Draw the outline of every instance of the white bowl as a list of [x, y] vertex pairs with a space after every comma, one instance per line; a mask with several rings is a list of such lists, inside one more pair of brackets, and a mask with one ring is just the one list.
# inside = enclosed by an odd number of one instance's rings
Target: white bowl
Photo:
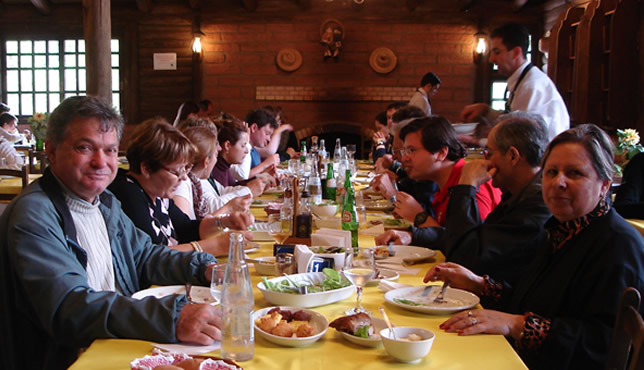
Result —
[[266, 257], [259, 257], [255, 258], [256, 262], [254, 264], [255, 270], [258, 274], [263, 275], [270, 276], [274, 276], [278, 274], [277, 267], [274, 256], [268, 256]]
[[[356, 289], [351, 283], [347, 287], [323, 292], [311, 293], [304, 295], [293, 293], [284, 293], [267, 290], [262, 282], [257, 283], [257, 287], [261, 292], [266, 300], [273, 304], [281, 306], [289, 306], [310, 308], [324, 305], [334, 303], [347, 298], [351, 296]], [[322, 281], [325, 276], [323, 272], [315, 272], [311, 273], [305, 273], [289, 275], [289, 278], [299, 284], [307, 282], [317, 283]], [[278, 277], [268, 280], [273, 283], [281, 283], [287, 277]]]
[[[418, 362], [429, 353], [433, 343], [435, 335], [432, 331], [420, 328], [410, 327], [394, 327], [393, 329], [398, 339], [394, 341], [392, 334], [388, 328], [381, 330], [380, 333], [385, 350], [392, 356], [401, 362], [414, 363]], [[421, 341], [408, 341], [399, 339], [409, 336], [411, 334], [416, 334], [423, 338]]]
[[338, 207], [337, 203], [329, 204], [322, 203], [315, 205], [316, 204], [311, 205], [311, 210], [314, 215], [320, 218], [333, 218], [336, 213], [337, 213]]
[[452, 126], [458, 135], [469, 135], [473, 133], [478, 123], [474, 122], [475, 123], [453, 123]]
[[[314, 335], [307, 337], [283, 337], [271, 334], [262, 330], [255, 324], [255, 331], [263, 338], [271, 342], [282, 346], [293, 347], [302, 347], [310, 345], [322, 337], [328, 329], [328, 320], [322, 315], [314, 311], [297, 307], [288, 307], [280, 306], [280, 309], [291, 311], [291, 312], [304, 311], [311, 315], [309, 323], [314, 329]], [[266, 314], [275, 307], [270, 307], [258, 310], [253, 313], [253, 322]]]

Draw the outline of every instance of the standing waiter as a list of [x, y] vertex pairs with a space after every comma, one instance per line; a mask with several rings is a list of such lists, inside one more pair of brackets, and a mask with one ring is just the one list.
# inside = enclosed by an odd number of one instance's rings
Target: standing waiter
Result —
[[[548, 76], [526, 59], [529, 42], [529, 33], [525, 27], [516, 23], [508, 23], [494, 30], [491, 35], [491, 43], [490, 62], [496, 64], [500, 73], [504, 76], [508, 76], [507, 85], [509, 96], [506, 106], [505, 112], [516, 111], [516, 110], [537, 113], [541, 115], [547, 123], [549, 138], [553, 138], [559, 133], [570, 127], [570, 120], [566, 106], [556, 87]], [[482, 103], [476, 103], [465, 107], [461, 113], [461, 119], [465, 122], [474, 122], [478, 116], [483, 116], [491, 122], [495, 122], [497, 117], [504, 112], [493, 110], [489, 105]]]

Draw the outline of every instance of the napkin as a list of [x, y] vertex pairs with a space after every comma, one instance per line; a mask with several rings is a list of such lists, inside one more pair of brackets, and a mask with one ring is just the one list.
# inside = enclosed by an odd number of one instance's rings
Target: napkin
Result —
[[419, 268], [409, 268], [402, 266], [402, 262], [401, 259], [394, 257], [389, 258], [381, 261], [377, 261], [377, 266], [387, 269], [396, 271], [400, 274], [415, 275], [423, 269]]
[[314, 254], [307, 246], [303, 245], [296, 245], [294, 249], [294, 257], [297, 264], [298, 273], [306, 273], [308, 265], [310, 261]]
[[370, 227], [368, 227], [360, 231], [361, 234], [364, 234], [373, 236], [377, 236], [382, 234], [385, 232], [384, 225], [385, 224], [380, 224]]
[[388, 291], [400, 288], [407, 287], [411, 287], [411, 285], [399, 283], [391, 281], [381, 280], [378, 286], [379, 289], [384, 292], [388, 292]]
[[321, 228], [317, 231], [311, 235], [311, 246], [335, 246], [347, 249], [347, 248], [351, 248], [351, 232], [347, 230], [341, 230], [325, 228]]
[[184, 353], [188, 355], [198, 355], [220, 349], [221, 345], [221, 341], [215, 341], [212, 345], [206, 346], [199, 345], [179, 344], [159, 344], [157, 343], [153, 344], [154, 347], [165, 350], [171, 352], [180, 353]]

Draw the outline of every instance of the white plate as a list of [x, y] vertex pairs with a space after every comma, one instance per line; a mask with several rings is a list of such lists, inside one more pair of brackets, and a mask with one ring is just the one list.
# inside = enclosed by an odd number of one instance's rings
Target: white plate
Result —
[[384, 269], [379, 268], [379, 270], [381, 278], [377, 279], [373, 279], [369, 281], [367, 285], [375, 285], [379, 284], [379, 282], [384, 280], [388, 281], [392, 281], [397, 280], [400, 276], [398, 272], [392, 270]]
[[452, 126], [458, 135], [469, 135], [473, 133], [478, 123], [474, 122], [476, 123], [452, 123]]
[[261, 245], [255, 242], [249, 241], [247, 241], [244, 249], [244, 253], [252, 253], [257, 251], [260, 249]]
[[356, 171], [355, 176], [358, 177], [369, 177], [373, 174], [372, 173], [371, 171], [358, 170], [360, 171]]
[[[386, 293], [384, 297], [387, 302], [398, 307], [417, 312], [433, 314], [450, 314], [475, 307], [480, 301], [478, 297], [472, 293], [464, 290], [449, 287], [445, 292], [444, 298], [448, 302], [440, 303], [433, 302], [440, 291], [440, 286], [436, 285], [425, 297], [420, 296], [424, 290], [425, 286], [411, 287], [406, 287], [392, 290]], [[404, 299], [418, 303], [420, 305], [414, 305], [397, 302], [393, 299]]]
[[[390, 262], [395, 263], [402, 263], [404, 258], [430, 258], [436, 255], [436, 251], [427, 248], [415, 246], [401, 245], [393, 245], [392, 248], [395, 252], [394, 256], [382, 258], [376, 258], [381, 262], [379, 263], [385, 262], [386, 263]], [[385, 246], [378, 246], [373, 248], [382, 247], [387, 247]]]
[[280, 187], [272, 187], [264, 190], [264, 194], [280, 194], [284, 192], [284, 191], [285, 190]]
[[[257, 284], [257, 287], [261, 292], [266, 300], [274, 305], [301, 307], [307, 308], [320, 306], [334, 303], [349, 297], [354, 293], [356, 289], [352, 284], [343, 288], [323, 292], [311, 293], [304, 295], [292, 293], [286, 293], [276, 292], [265, 289], [263, 281]], [[305, 273], [289, 275], [290, 279], [298, 283], [312, 282], [317, 283], [323, 281], [325, 276], [323, 272], [314, 272], [312, 273]], [[278, 277], [268, 280], [273, 283], [280, 283], [287, 277]]]
[[345, 332], [339, 332], [342, 337], [351, 342], [358, 345], [374, 348], [382, 346], [382, 342], [379, 332], [384, 329], [388, 327], [387, 326], [384, 320], [376, 317], [372, 317], [371, 319], [374, 329], [374, 333], [372, 337], [366, 338], [355, 336]]
[[[147, 289], [139, 291], [133, 294], [131, 298], [140, 299], [150, 296], [161, 298], [170, 295], [178, 295], [185, 294], [185, 286], [181, 285], [175, 285], [171, 286], [165, 286]], [[219, 302], [211, 295], [209, 287], [193, 286], [191, 289], [191, 297], [194, 302], [214, 305]]]
[[[309, 323], [314, 329], [314, 335], [307, 337], [303, 337], [299, 338], [295, 337], [283, 337], [271, 334], [262, 330], [254, 323], [255, 330], [261, 337], [271, 342], [282, 346], [293, 347], [304, 347], [312, 344], [324, 335], [328, 329], [328, 320], [322, 315], [314, 311], [297, 307], [290, 307], [280, 306], [280, 309], [291, 311], [291, 312], [304, 311], [311, 315]], [[258, 310], [253, 313], [253, 323], [259, 318], [267, 314], [272, 309], [276, 307], [270, 307]]]
[[250, 207], [253, 208], [264, 208], [270, 204], [268, 203], [280, 203], [270, 199], [254, 199], [251, 204]]
[[379, 200], [364, 200], [364, 205], [366, 209], [366, 210], [377, 211], [381, 211], [385, 212], [389, 211], [393, 211], [394, 207], [392, 203], [389, 200], [383, 199]]

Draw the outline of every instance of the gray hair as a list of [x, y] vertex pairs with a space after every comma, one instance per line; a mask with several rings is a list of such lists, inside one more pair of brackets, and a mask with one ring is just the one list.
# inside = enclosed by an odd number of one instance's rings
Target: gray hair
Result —
[[543, 158], [542, 166], [545, 164], [554, 147], [560, 144], [569, 143], [577, 143], [583, 146], [590, 156], [593, 167], [601, 180], [612, 180], [614, 172], [614, 151], [612, 142], [609, 136], [600, 128], [593, 124], [582, 124], [561, 133], [554, 138], [547, 148]]
[[100, 131], [107, 132], [115, 128], [118, 140], [120, 141], [123, 128], [123, 120], [120, 114], [114, 108], [95, 97], [87, 96], [74, 96], [66, 99], [57, 106], [48, 119], [46, 139], [54, 145], [60, 144], [65, 140], [68, 134], [67, 129], [70, 123], [77, 118], [96, 118], [100, 123]]
[[495, 127], [494, 142], [501, 152], [505, 153], [511, 147], [515, 147], [532, 167], [539, 167], [544, 153], [549, 141], [547, 126], [541, 115], [534, 113], [516, 111], [501, 116], [498, 123]]

